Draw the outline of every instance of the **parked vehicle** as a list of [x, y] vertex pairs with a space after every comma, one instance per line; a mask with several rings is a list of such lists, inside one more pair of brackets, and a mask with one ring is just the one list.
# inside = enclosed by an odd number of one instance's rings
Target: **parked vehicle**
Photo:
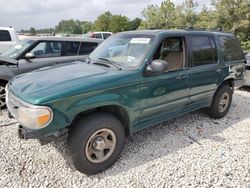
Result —
[[247, 52], [245, 56], [246, 60], [246, 72], [245, 79], [246, 81], [244, 85], [246, 86], [250, 86], [250, 52]]
[[1, 108], [5, 107], [5, 91], [4, 89], [9, 79], [16, 75], [28, 72], [42, 67], [55, 65], [69, 62], [83, 59], [83, 57], [89, 54], [102, 42], [102, 40], [94, 39], [87, 39], [67, 38], [45, 37], [38, 38], [34, 38], [26, 39], [17, 43], [16, 45], [0, 55], [0, 106]]
[[4, 52], [8, 49], [13, 46], [19, 41], [18, 38], [18, 37], [14, 28], [10, 27], [0, 27], [0, 54]]
[[7, 86], [7, 103], [8, 109], [14, 118], [20, 123], [19, 136], [23, 139], [39, 139], [43, 144], [67, 135], [68, 145], [73, 163], [78, 170], [87, 174], [96, 174], [111, 166], [119, 156], [125, 143], [125, 137], [150, 126], [201, 108], [207, 108], [208, 114], [213, 118], [223, 118], [230, 108], [235, 84], [242, 82], [244, 75], [244, 56], [237, 38], [230, 33], [187, 30], [156, 30], [154, 31], [133, 31], [116, 34], [110, 37], [92, 52], [85, 62], [75, 62], [52, 68], [41, 69], [30, 73], [18, 76], [11, 80]]
[[92, 38], [96, 38], [105, 40], [106, 39], [109, 37], [114, 33], [111, 32], [90, 32], [86, 34], [87, 37]]

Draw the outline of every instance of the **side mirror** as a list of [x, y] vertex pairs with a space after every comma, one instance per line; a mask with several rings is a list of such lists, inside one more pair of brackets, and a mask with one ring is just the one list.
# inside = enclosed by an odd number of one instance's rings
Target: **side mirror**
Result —
[[168, 63], [166, 61], [160, 60], [155, 60], [151, 62], [151, 64], [146, 67], [146, 71], [149, 73], [154, 73], [159, 74], [166, 71], [168, 68]]
[[25, 59], [31, 59], [35, 58], [35, 57], [34, 53], [29, 52], [31, 53], [26, 53], [25, 55]]

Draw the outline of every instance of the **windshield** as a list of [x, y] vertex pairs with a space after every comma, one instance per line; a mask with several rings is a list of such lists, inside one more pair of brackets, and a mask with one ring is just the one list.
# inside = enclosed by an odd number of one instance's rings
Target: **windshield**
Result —
[[17, 44], [9, 49], [0, 55], [2, 56], [10, 58], [15, 59], [27, 49], [34, 41], [32, 40], [24, 40], [17, 43]]
[[95, 49], [90, 55], [91, 60], [95, 60], [93, 61], [104, 59], [114, 62], [120, 65], [121, 67], [129, 69], [133, 69], [139, 66], [141, 63], [145, 55], [148, 51], [153, 41], [154, 36], [153, 35], [131, 34], [132, 35], [126, 34], [118, 34], [120, 35], [115, 35], [110, 37]]

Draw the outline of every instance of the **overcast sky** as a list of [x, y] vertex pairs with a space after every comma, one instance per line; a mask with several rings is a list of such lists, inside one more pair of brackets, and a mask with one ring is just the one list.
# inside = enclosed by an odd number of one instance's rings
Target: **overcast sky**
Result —
[[[0, 12], [0, 26], [12, 26], [18, 30], [23, 29], [29, 29], [30, 27], [41, 28], [45, 28], [54, 27], [60, 20], [65, 19], [75, 19], [91, 21], [95, 20], [97, 16], [109, 10], [113, 14], [121, 14], [126, 16], [132, 19], [136, 17], [141, 17], [141, 12], [147, 5], [154, 4], [159, 4], [164, 0], [128, 0], [124, 1], [120, 0], [6, 0], [0, 0], [1, 9]], [[210, 0], [195, 0], [200, 4], [200, 8], [204, 4], [209, 4]], [[185, 0], [172, 0], [176, 4], [180, 4]]]

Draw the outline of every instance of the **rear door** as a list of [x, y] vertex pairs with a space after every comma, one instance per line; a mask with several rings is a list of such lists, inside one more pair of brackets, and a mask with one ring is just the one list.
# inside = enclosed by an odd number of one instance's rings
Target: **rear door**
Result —
[[190, 53], [191, 57], [189, 60], [189, 65], [190, 67], [189, 74], [190, 96], [188, 104], [189, 108], [196, 109], [207, 105], [211, 102], [214, 92], [217, 87], [218, 83], [223, 79], [222, 74], [222, 65], [219, 63], [216, 44], [214, 37], [206, 34], [191, 34], [189, 39], [191, 52]]

